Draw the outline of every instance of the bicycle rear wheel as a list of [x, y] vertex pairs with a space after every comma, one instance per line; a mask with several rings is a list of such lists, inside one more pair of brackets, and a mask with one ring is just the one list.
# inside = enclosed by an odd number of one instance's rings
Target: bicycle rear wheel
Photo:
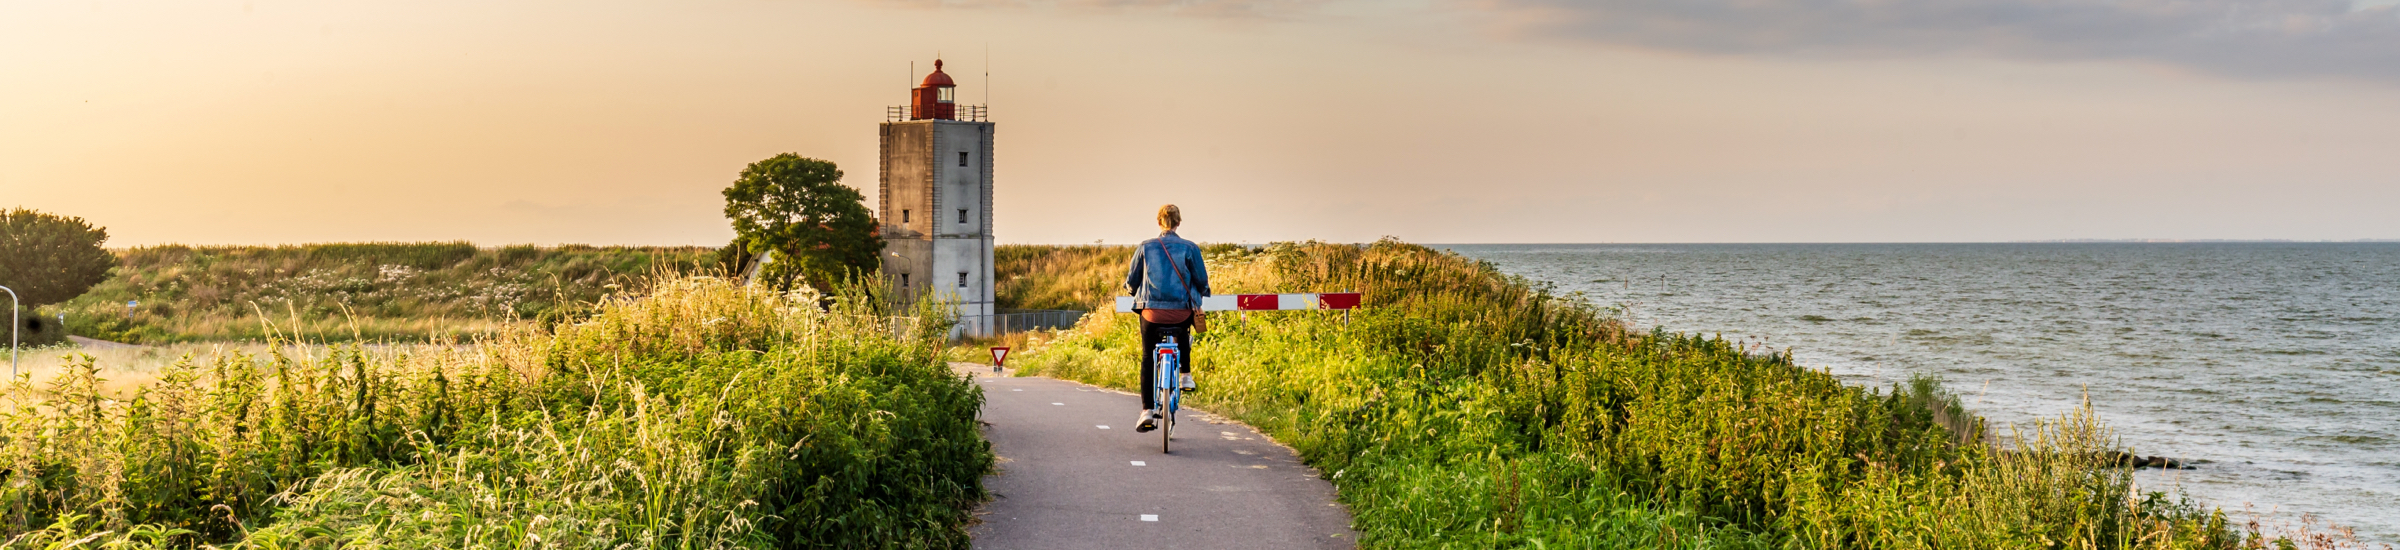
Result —
[[1180, 360], [1174, 353], [1158, 353], [1153, 364], [1155, 369], [1150, 390], [1155, 397], [1154, 403], [1159, 416], [1157, 430], [1161, 435], [1161, 446], [1162, 454], [1171, 454], [1171, 441], [1176, 412], [1179, 407], [1180, 390], [1175, 375], [1180, 369]]
[[1162, 454], [1171, 453], [1171, 439], [1179, 395], [1175, 388], [1168, 384], [1163, 384], [1156, 389], [1158, 409], [1160, 413], [1158, 430], [1161, 434], [1161, 444]]
[[1173, 414], [1170, 412], [1162, 416], [1160, 429], [1158, 431], [1162, 434], [1161, 443], [1162, 454], [1171, 454], [1171, 435], [1173, 423]]

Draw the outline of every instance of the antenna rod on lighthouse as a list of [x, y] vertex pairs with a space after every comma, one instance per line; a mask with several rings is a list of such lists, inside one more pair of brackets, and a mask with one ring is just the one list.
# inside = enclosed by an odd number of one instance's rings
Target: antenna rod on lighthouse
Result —
[[986, 61], [984, 75], [986, 77], [985, 98], [986, 100], [983, 108], [985, 111], [987, 121], [989, 114], [989, 101], [991, 89], [990, 82], [989, 60], [990, 58], [989, 45], [987, 41], [985, 47]]

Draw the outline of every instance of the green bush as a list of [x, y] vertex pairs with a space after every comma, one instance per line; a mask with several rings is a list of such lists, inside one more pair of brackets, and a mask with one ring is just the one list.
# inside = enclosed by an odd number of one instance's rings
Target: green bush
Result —
[[95, 227], [81, 218], [51, 214], [20, 208], [0, 210], [0, 259], [0, 287], [7, 287], [13, 295], [12, 307], [36, 307], [65, 301], [80, 295], [107, 278], [116, 263], [103, 246], [108, 236], [105, 228]]

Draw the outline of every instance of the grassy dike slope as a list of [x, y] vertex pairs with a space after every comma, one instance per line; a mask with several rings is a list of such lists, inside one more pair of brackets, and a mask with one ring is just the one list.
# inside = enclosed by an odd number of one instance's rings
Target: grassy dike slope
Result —
[[631, 290], [654, 279], [655, 272], [693, 273], [715, 264], [716, 249], [701, 247], [512, 246], [484, 249], [464, 242], [444, 243], [346, 243], [273, 246], [159, 246], [116, 250], [121, 262], [111, 277], [77, 299], [41, 309], [43, 317], [64, 313], [71, 333], [108, 340], [149, 344], [194, 341], [263, 341], [274, 335], [302, 335], [313, 341], [422, 341], [487, 336], [520, 322], [548, 322], [588, 313], [585, 306], [608, 294]]
[[[1964, 415], [1928, 384], [1882, 391], [1843, 385], [1827, 373], [1794, 366], [1787, 355], [1748, 353], [1721, 339], [1630, 330], [1589, 305], [1558, 297], [1483, 263], [1389, 239], [1369, 246], [1280, 243], [1256, 252], [1213, 246], [1209, 261], [1218, 293], [1361, 290], [1365, 308], [1346, 317], [1333, 311], [1216, 315], [1196, 354], [1203, 386], [1195, 405], [1244, 420], [1296, 448], [1307, 461], [1331, 476], [1371, 548], [2233, 548], [2245, 543], [2216, 515], [2169, 503], [2166, 495], [2136, 493], [2129, 470], [2101, 463], [2113, 439], [2086, 412], [2019, 432], [2014, 449], [2002, 453], [1944, 427]], [[1131, 390], [1136, 377], [1136, 324], [1130, 315], [1102, 314], [1071, 331], [1033, 337], [1011, 361], [1025, 371]], [[1122, 250], [1029, 249], [1013, 254], [1112, 278], [1122, 274], [1094, 267]], [[1078, 289], [1095, 283], [1058, 279], [1061, 288]]]
[[821, 310], [815, 296], [787, 297], [705, 277], [663, 280], [646, 293], [602, 301], [590, 317], [546, 331], [523, 326], [477, 345], [401, 355], [363, 346], [280, 348], [265, 354], [186, 359], [128, 398], [106, 399], [89, 358], [45, 384], [16, 380], [0, 402], [0, 539], [7, 548], [116, 547], [349, 548], [964, 548], [967, 510], [985, 496], [980, 481], [994, 461], [974, 422], [981, 391], [936, 362], [946, 325], [896, 332], [888, 310], [850, 295]]

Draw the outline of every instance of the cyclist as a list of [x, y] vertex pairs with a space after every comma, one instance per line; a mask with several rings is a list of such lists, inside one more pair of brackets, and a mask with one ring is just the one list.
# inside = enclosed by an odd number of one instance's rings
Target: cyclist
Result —
[[1159, 237], [1138, 244], [1125, 283], [1134, 298], [1134, 309], [1141, 318], [1141, 337], [1143, 408], [1136, 427], [1136, 432], [1149, 432], [1158, 427], [1160, 405], [1149, 388], [1155, 387], [1153, 346], [1165, 339], [1173, 339], [1183, 353], [1177, 383], [1186, 392], [1194, 390], [1190, 369], [1193, 362], [1192, 327], [1200, 312], [1200, 298], [1210, 295], [1208, 278], [1200, 247], [1175, 233], [1182, 219], [1179, 207], [1169, 204], [1158, 209], [1157, 221], [1162, 232]]

